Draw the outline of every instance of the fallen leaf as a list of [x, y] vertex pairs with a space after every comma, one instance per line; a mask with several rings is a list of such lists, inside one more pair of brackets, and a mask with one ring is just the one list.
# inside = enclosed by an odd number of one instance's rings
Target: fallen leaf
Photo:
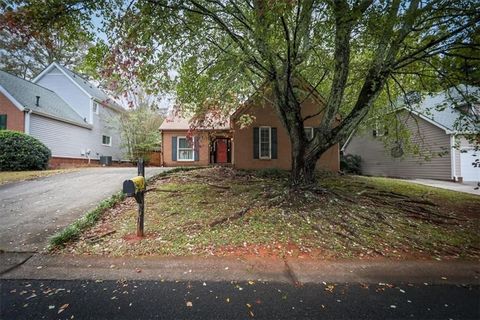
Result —
[[59, 314], [63, 312], [67, 307], [68, 309], [69, 304], [63, 304], [59, 309], [57, 314]]
[[193, 303], [189, 301], [187, 301], [186, 304], [187, 307], [193, 307]]
[[230, 302], [230, 298], [226, 298], [226, 302], [229, 303]]

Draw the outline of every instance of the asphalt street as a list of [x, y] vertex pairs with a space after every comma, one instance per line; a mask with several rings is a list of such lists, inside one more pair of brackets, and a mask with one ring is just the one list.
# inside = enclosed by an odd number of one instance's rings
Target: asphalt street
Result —
[[[48, 238], [57, 231], [63, 228], [82, 216], [89, 210], [95, 207], [102, 200], [121, 190], [123, 181], [137, 175], [137, 169], [132, 167], [124, 168], [104, 167], [79, 169], [78, 171], [45, 177], [29, 181], [11, 183], [0, 186], [0, 250], [12, 252], [39, 252], [46, 246]], [[146, 174], [147, 178], [164, 171], [169, 168], [146, 168]]]
[[364, 284], [309, 284], [297, 287], [284, 283], [250, 282], [125, 281], [91, 281], [79, 280], [75, 281], [55, 280], [1, 280], [0, 319], [7, 319], [383, 319], [480, 319], [480, 287], [468, 285], [441, 285], [400, 283], [396, 285], [386, 283]]

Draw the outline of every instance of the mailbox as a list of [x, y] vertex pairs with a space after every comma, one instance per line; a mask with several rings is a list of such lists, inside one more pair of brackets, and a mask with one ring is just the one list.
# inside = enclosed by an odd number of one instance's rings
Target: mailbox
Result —
[[137, 236], [142, 237], [144, 236], [144, 213], [146, 185], [145, 174], [145, 168], [143, 159], [139, 159], [137, 164], [138, 168], [138, 176], [123, 182], [123, 192], [126, 196], [130, 197], [134, 197], [138, 205], [137, 226]]
[[132, 197], [136, 195], [136, 194], [145, 190], [145, 178], [142, 176], [138, 176], [129, 180], [125, 180], [123, 184], [123, 191], [127, 196]]

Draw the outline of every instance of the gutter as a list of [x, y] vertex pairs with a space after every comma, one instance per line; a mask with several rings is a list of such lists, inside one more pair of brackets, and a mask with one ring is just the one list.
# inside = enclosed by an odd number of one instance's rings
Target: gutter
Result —
[[456, 170], [456, 158], [455, 139], [455, 134], [451, 134], [450, 137], [450, 145], [451, 163], [451, 177], [454, 182], [457, 181]]
[[32, 112], [32, 110], [28, 108], [26, 108], [23, 110], [24, 114], [24, 133], [29, 135], [30, 133], [30, 115]]

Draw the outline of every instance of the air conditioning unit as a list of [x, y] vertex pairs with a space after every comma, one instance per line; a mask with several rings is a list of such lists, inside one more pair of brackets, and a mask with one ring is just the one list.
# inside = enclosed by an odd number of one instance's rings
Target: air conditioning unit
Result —
[[112, 163], [112, 156], [100, 156], [100, 164], [103, 166], [110, 166]]

